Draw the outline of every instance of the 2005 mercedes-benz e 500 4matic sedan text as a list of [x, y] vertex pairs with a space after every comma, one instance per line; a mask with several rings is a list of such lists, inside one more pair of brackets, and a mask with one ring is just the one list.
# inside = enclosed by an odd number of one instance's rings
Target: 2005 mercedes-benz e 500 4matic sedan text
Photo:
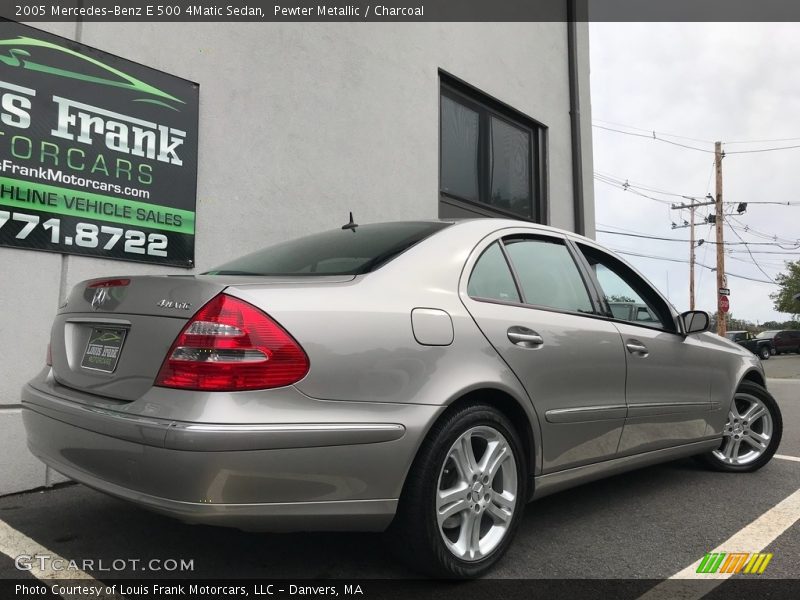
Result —
[[[385, 530], [407, 559], [435, 575], [476, 576], [491, 567], [508, 547], [528, 501], [612, 473], [692, 455], [714, 469], [743, 473], [768, 463], [781, 439], [782, 419], [757, 356], [725, 339], [709, 333], [706, 312], [679, 313], [626, 262], [585, 237], [543, 226], [508, 220], [474, 220], [459, 222], [401, 222], [351, 226], [278, 244], [197, 276], [112, 277], [78, 283], [55, 318], [46, 368], [21, 392], [30, 451], [59, 472], [99, 490], [182, 520], [254, 530]], [[616, 318], [609, 305], [620, 297], [646, 307], [656, 320], [628, 320]]]

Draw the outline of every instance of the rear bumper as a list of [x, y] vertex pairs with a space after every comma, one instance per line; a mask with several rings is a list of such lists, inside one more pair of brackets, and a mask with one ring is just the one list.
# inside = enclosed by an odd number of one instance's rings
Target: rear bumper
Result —
[[52, 468], [81, 483], [155, 511], [189, 522], [271, 531], [316, 530], [383, 530], [392, 520], [405, 477], [424, 431], [441, 409], [423, 405], [392, 405], [391, 422], [373, 419], [387, 414], [385, 404], [324, 402], [298, 398], [298, 409], [314, 422], [268, 423], [201, 423], [148, 417], [69, 400], [67, 387], [36, 379], [22, 391], [23, 419], [31, 452]]

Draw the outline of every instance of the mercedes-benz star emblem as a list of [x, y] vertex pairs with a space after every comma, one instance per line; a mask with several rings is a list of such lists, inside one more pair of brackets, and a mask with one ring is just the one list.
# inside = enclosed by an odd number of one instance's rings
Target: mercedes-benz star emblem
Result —
[[110, 295], [108, 288], [102, 287], [96, 290], [91, 301], [91, 305], [94, 310], [100, 309], [103, 304], [109, 299]]

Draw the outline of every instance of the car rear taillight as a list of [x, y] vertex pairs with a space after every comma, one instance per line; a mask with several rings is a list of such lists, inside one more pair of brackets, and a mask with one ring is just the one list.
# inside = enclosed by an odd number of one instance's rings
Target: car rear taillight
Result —
[[303, 378], [309, 370], [309, 360], [303, 349], [286, 331], [265, 313], [249, 303], [225, 294], [219, 294], [200, 309], [192, 318], [173, 343], [155, 381], [157, 386], [191, 390], [220, 391], [232, 391], [274, 388], [293, 384]]

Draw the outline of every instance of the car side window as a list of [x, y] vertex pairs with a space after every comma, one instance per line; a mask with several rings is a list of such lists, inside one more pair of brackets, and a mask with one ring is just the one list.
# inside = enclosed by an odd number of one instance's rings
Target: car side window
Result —
[[640, 322], [644, 322], [659, 323], [658, 319], [653, 315], [647, 307], [641, 306], [637, 307], [636, 320]]
[[511, 237], [503, 240], [507, 252], [518, 280], [524, 303], [574, 312], [590, 313], [594, 312], [590, 297], [577, 265], [563, 241], [555, 238]]
[[653, 288], [621, 261], [595, 248], [578, 243], [578, 247], [594, 272], [601, 294], [614, 318], [639, 325], [662, 328], [671, 331], [677, 330], [669, 309]]
[[520, 298], [508, 264], [498, 242], [494, 242], [485, 250], [476, 263], [470, 277], [467, 290], [470, 297], [496, 300], [508, 302], [520, 302]]

